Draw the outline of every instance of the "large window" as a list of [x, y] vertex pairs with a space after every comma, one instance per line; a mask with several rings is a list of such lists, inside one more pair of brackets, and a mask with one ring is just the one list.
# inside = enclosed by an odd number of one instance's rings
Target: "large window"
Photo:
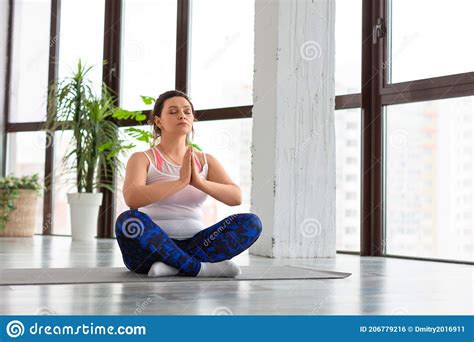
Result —
[[[360, 251], [362, 255], [398, 255], [414, 257], [472, 261], [472, 178], [472, 135], [474, 83], [474, 48], [469, 42], [473, 32], [469, 15], [474, 11], [472, 0], [459, 0], [451, 8], [440, 0], [422, 1], [383, 0], [379, 1], [336, 0], [335, 115], [336, 136], [337, 250]], [[115, 3], [98, 0], [62, 0], [59, 13], [51, 0], [14, 0], [9, 105], [7, 172], [44, 172], [45, 160], [58, 176], [63, 171], [59, 163], [71, 135], [55, 135], [54, 156], [49, 148], [44, 155], [32, 152], [31, 146], [44, 146], [48, 137], [43, 133], [36, 134], [37, 125], [23, 123], [41, 121], [46, 115], [45, 101], [49, 75], [54, 79], [54, 63], [59, 63], [59, 77], [68, 76], [80, 57], [86, 63], [94, 66], [92, 78], [98, 87], [104, 78], [101, 65], [104, 55], [120, 68], [119, 78], [121, 105], [132, 110], [146, 109], [139, 95], [156, 96], [169, 89], [182, 88], [189, 93], [202, 121], [195, 124], [196, 142], [221, 162], [242, 189], [244, 203], [239, 207], [228, 207], [210, 199], [206, 203], [206, 225], [237, 211], [247, 211], [250, 203], [250, 141], [251, 119], [241, 119], [242, 106], [252, 105], [254, 42], [254, 0], [192, 0], [185, 2], [174, 0], [125, 0]], [[69, 234], [69, 211], [65, 193], [75, 190], [72, 183], [56, 176], [51, 194], [46, 194], [45, 203], [54, 207], [53, 234]], [[107, 208], [100, 213], [110, 218], [126, 209], [121, 192], [123, 179], [119, 178], [118, 205], [113, 212]], [[103, 35], [112, 31], [121, 23], [122, 36], [115, 34]], [[134, 151], [144, 151], [149, 146], [138, 143]], [[54, 18], [55, 13], [60, 15], [59, 26]], [[231, 107], [224, 111], [207, 109]], [[429, 8], [430, 15], [419, 16]]]
[[396, 105], [386, 107], [387, 123], [387, 224], [386, 229], [387, 253], [401, 255], [473, 261], [474, 240], [473, 235], [473, 186], [472, 182], [473, 170], [473, 131], [474, 97], [462, 97], [452, 99]]
[[105, 0], [61, 0], [60, 40], [52, 43], [59, 43], [59, 78], [68, 77], [76, 70], [79, 58], [83, 63], [94, 67], [90, 72], [89, 76], [98, 91], [101, 84], [102, 78], [103, 45], [103, 34], [97, 34], [103, 32], [104, 24], [104, 20]]
[[[363, 2], [363, 30], [370, 41], [363, 40], [363, 54], [368, 60], [362, 62], [362, 102], [363, 124], [362, 226], [361, 247], [365, 255], [394, 255], [421, 258], [473, 262], [472, 246], [472, 149], [474, 77], [473, 48], [465, 43], [474, 32], [467, 13], [473, 10], [471, 1], [458, 1], [455, 7], [447, 7], [440, 1], [412, 1], [408, 4], [400, 0]], [[380, 13], [380, 18], [375, 18], [369, 13]], [[428, 9], [430, 16], [419, 16]]]
[[33, 1], [21, 0], [15, 2], [13, 36], [12, 60], [9, 122], [21, 122], [42, 121], [46, 113], [46, 98], [48, 82], [48, 61], [50, 44], [55, 44], [55, 40], [50, 40], [49, 30], [51, 5], [49, 0], [39, 0]]
[[474, 2], [470, 0], [457, 0], [450, 6], [443, 0], [413, 0], [409, 1], [397, 0], [389, 1], [391, 14], [390, 19], [390, 40], [389, 47], [391, 59], [391, 83], [415, 80], [460, 73], [474, 71], [474, 46], [471, 42], [474, 34], [474, 27], [472, 23], [472, 13], [474, 13]]
[[[95, 93], [100, 91], [102, 81], [103, 41], [103, 34], [96, 34], [103, 31], [105, 0], [62, 0], [60, 8], [60, 36], [52, 38], [51, 44], [58, 44], [58, 60], [54, 62], [58, 64], [58, 79], [69, 77], [76, 71], [79, 59], [84, 64], [92, 67], [87, 77], [92, 81]], [[66, 152], [72, 138], [72, 131], [67, 131], [63, 133], [57, 131], [54, 135], [54, 144], [52, 190], [52, 222], [51, 233], [59, 235], [71, 235], [69, 206], [67, 202], [67, 193], [77, 192], [75, 185], [75, 173], [70, 171], [74, 165], [62, 165], [62, 159]], [[84, 25], [84, 18], [87, 18], [87, 25]], [[81, 26], [81, 30], [76, 29]]]
[[361, 89], [361, 30], [362, 8], [361, 0], [336, 0], [336, 22], [335, 31], [336, 56], [335, 79], [335, 91], [336, 95], [356, 93], [360, 93]]
[[338, 98], [344, 97], [345, 101], [336, 101], [335, 122], [336, 164], [336, 250], [341, 251], [348, 251], [355, 252], [360, 251], [360, 222], [361, 176], [360, 172], [361, 162], [361, 109], [349, 104], [348, 97], [358, 99], [361, 91], [361, 46], [362, 0], [336, 0], [335, 42], [336, 46], [335, 65], [335, 92]]
[[234, 119], [230, 120], [221, 120], [200, 122], [194, 123], [195, 137], [194, 141], [203, 149], [203, 151], [212, 155], [220, 162], [234, 182], [240, 186], [242, 193], [242, 205], [231, 207], [219, 202], [210, 196], [205, 203], [205, 223], [209, 226], [230, 215], [241, 212], [248, 212], [250, 208], [251, 172], [251, 153], [252, 119]]
[[336, 151], [336, 246], [337, 250], [351, 251], [360, 251], [360, 165], [361, 153], [360, 139], [361, 135], [360, 124], [360, 109], [348, 109], [335, 111]]
[[175, 88], [176, 29], [177, 21], [177, 0], [124, 0], [123, 27], [122, 70], [121, 93], [121, 105], [130, 110], [137, 110], [145, 108], [140, 95], [156, 97], [161, 93]]
[[[16, 154], [22, 150], [17, 142], [19, 136], [32, 136], [27, 131], [36, 131], [42, 126], [32, 123], [44, 120], [46, 113], [46, 99], [48, 82], [70, 76], [76, 70], [78, 61], [93, 67], [89, 75], [97, 92], [104, 80], [114, 92], [120, 93], [120, 105], [131, 110], [142, 110], [146, 107], [141, 100], [140, 95], [156, 97], [164, 91], [177, 88], [190, 92], [196, 109], [226, 107], [227, 111], [222, 114], [223, 122], [207, 122], [207, 113], [197, 113], [203, 122], [197, 124], [207, 137], [221, 127], [225, 131], [235, 130], [240, 138], [229, 146], [239, 150], [237, 159], [230, 159], [214, 144], [220, 135], [214, 135], [212, 142], [201, 141], [207, 150], [219, 156], [232, 174], [232, 167], [237, 168], [232, 177], [243, 186], [245, 204], [233, 210], [248, 210], [250, 159], [249, 149], [250, 119], [228, 120], [247, 116], [241, 107], [252, 104], [253, 62], [253, 22], [254, 1], [200, 1], [180, 2], [176, 0], [125, 0], [114, 3], [103, 0], [63, 0], [59, 2], [49, 0], [27, 1], [14, 1], [13, 16], [11, 83], [10, 104], [8, 113], [10, 134], [9, 139], [10, 169], [17, 173], [22, 169]], [[75, 192], [75, 174], [69, 170], [74, 165], [62, 165], [61, 161], [72, 137], [70, 132], [54, 134], [54, 149], [43, 149], [42, 169], [52, 169], [52, 190], [45, 193], [44, 202], [53, 212], [53, 226], [46, 233], [70, 235], [69, 208], [67, 202], [67, 192]], [[112, 217], [126, 209], [122, 195], [123, 177], [118, 176], [118, 205], [110, 211], [111, 202], [107, 192], [100, 215], [106, 215], [108, 224], [113, 221]], [[217, 204], [210, 202], [206, 224], [228, 213]], [[111, 228], [99, 226], [101, 236], [110, 236]], [[110, 66], [106, 66], [112, 76], [103, 75], [102, 63], [104, 58]], [[149, 146], [138, 143], [134, 151], [143, 151]], [[220, 114], [211, 113], [213, 119], [220, 119]], [[122, 158], [125, 164], [133, 151]], [[131, 125], [128, 121], [120, 125]], [[121, 72], [113, 72], [116, 67]]]
[[253, 70], [254, 8], [254, 0], [199, 0], [192, 2], [192, 15], [190, 35], [190, 66], [189, 91], [196, 109], [204, 109], [252, 105]]

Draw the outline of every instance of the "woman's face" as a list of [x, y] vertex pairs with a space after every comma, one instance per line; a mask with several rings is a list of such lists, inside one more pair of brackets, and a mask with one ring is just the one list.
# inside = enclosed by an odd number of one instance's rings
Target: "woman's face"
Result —
[[192, 131], [192, 124], [194, 120], [194, 117], [190, 103], [183, 97], [180, 96], [176, 96], [165, 100], [162, 112], [161, 113], [161, 117], [155, 117], [155, 123], [160, 127], [163, 132], [174, 134], [186, 134]]

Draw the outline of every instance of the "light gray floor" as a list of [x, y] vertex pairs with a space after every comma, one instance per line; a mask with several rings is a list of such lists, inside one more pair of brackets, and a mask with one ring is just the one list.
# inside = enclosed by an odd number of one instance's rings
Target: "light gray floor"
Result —
[[[0, 314], [24, 314], [131, 315], [210, 315], [215, 314], [254, 315], [390, 315], [394, 314], [409, 315], [473, 315], [473, 291], [474, 275], [472, 266], [454, 264], [338, 254], [335, 259], [274, 259], [255, 256], [244, 253], [233, 259], [240, 265], [304, 265], [319, 269], [353, 273], [349, 278], [336, 280], [277, 280], [239, 281], [147, 283], [20, 286], [0, 286]], [[91, 243], [77, 242], [72, 243], [69, 237], [48, 237], [36, 236], [32, 238], [0, 238], [0, 268], [68, 267], [90, 267], [123, 266], [118, 246], [113, 239], [98, 240]]]

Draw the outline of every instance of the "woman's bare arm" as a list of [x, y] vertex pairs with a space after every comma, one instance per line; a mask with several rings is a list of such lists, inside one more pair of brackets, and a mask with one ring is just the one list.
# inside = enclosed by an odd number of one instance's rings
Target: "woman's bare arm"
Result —
[[157, 182], [147, 185], [146, 186], [147, 172], [147, 168], [153, 166], [149, 166], [149, 162], [143, 152], [137, 152], [132, 154], [127, 163], [123, 190], [124, 200], [128, 207], [133, 208], [139, 208], [163, 199], [183, 189], [187, 184], [183, 181], [179, 179], [173, 181], [163, 182]]
[[202, 179], [202, 182], [199, 182], [198, 188], [202, 191], [208, 194], [217, 200], [231, 206], [236, 206], [242, 204], [242, 196], [240, 187], [234, 183], [218, 160], [209, 154], [206, 154], [209, 170], [208, 179]]

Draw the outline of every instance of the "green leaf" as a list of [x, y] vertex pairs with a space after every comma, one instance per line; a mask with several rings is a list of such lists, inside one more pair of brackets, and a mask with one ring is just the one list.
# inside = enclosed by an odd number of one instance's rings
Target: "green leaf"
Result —
[[153, 137], [151, 132], [140, 129], [134, 127], [130, 127], [125, 129], [125, 132], [130, 136], [134, 138], [139, 141], [142, 141], [148, 143], [152, 141]]
[[138, 114], [140, 115], [137, 115], [135, 119], [138, 121], [141, 121], [139, 122], [146, 120], [147, 118], [147, 116], [143, 114]]
[[193, 143], [189, 143], [188, 146], [192, 146], [194, 150], [195, 149], [196, 149], [202, 152], [202, 150], [197, 144]]
[[140, 96], [142, 100], [145, 105], [150, 105], [154, 103], [156, 101], [155, 98], [148, 96], [144, 96], [142, 95]]
[[123, 109], [119, 108], [114, 112], [112, 116], [117, 119], [124, 120], [133, 119], [139, 122], [146, 120], [147, 116], [145, 115], [140, 111], [130, 111]]

